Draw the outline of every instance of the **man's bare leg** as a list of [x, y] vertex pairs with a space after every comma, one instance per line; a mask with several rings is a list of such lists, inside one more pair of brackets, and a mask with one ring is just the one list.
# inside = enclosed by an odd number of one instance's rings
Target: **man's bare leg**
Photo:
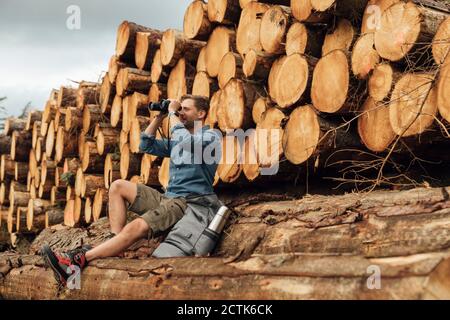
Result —
[[90, 250], [86, 254], [86, 259], [89, 261], [96, 259], [116, 256], [121, 253], [128, 248], [137, 241], [147, 236], [149, 231], [149, 227], [146, 221], [140, 218], [137, 218], [125, 226], [119, 234], [109, 240]]
[[133, 203], [136, 197], [137, 193], [137, 184], [124, 180], [115, 180], [111, 185], [109, 191], [109, 220], [110, 224], [111, 232], [117, 235], [124, 227], [126, 223], [127, 217], [127, 212], [126, 201]]
[[137, 195], [137, 184], [124, 180], [116, 180], [111, 185], [109, 191], [109, 217], [111, 232], [117, 235], [86, 253], [86, 259], [89, 261], [99, 258], [103, 258], [116, 256], [124, 251], [138, 240], [147, 236], [149, 229], [148, 224], [142, 219], [136, 219], [126, 226], [127, 216], [126, 200], [129, 203], [133, 203]]

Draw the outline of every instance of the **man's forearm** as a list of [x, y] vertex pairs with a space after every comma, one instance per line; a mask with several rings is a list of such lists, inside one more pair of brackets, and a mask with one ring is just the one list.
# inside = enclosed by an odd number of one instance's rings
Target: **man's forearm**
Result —
[[156, 135], [156, 132], [159, 127], [160, 127], [163, 120], [164, 115], [159, 115], [155, 117], [150, 124], [146, 129], [144, 132], [149, 135]]

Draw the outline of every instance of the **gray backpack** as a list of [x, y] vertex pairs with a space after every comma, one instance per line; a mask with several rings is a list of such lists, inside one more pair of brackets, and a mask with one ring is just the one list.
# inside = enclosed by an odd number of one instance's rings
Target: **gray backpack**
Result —
[[157, 247], [151, 256], [159, 258], [178, 257], [195, 255], [200, 256], [208, 255], [214, 248], [209, 241], [207, 244], [202, 234], [209, 225], [220, 208], [223, 204], [218, 198], [216, 194], [209, 195], [191, 196], [186, 197], [187, 208], [183, 217], [176, 223], [163, 242]]

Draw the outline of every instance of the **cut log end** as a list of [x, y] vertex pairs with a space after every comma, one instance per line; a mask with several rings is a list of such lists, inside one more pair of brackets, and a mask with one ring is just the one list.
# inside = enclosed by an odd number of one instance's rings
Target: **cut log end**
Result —
[[319, 60], [314, 70], [311, 92], [311, 97], [315, 108], [322, 112], [333, 113], [339, 111], [343, 106], [347, 97], [349, 82], [349, 67], [346, 54], [340, 50], [334, 50]]
[[295, 109], [291, 114], [284, 130], [282, 145], [283, 143], [283, 151], [286, 158], [293, 164], [299, 164], [303, 163], [311, 157], [315, 150], [319, 141], [320, 133], [320, 129], [316, 113], [311, 105], [306, 105]]
[[393, 141], [396, 136], [391, 126], [389, 118], [389, 106], [381, 102], [377, 102], [369, 96], [361, 108], [362, 115], [358, 118], [358, 132], [364, 145], [370, 150], [376, 152], [382, 152], [386, 150]]
[[433, 78], [431, 74], [423, 73], [418, 73], [414, 74], [410, 73], [404, 75], [397, 83], [393, 91], [389, 108], [390, 110], [390, 123], [395, 133], [404, 137], [416, 135], [422, 133], [433, 123], [437, 110], [437, 90], [432, 88]]
[[353, 74], [357, 77], [364, 80], [380, 61], [380, 57], [374, 47], [374, 37], [373, 33], [363, 35], [357, 40], [353, 48], [352, 53], [352, 68]]

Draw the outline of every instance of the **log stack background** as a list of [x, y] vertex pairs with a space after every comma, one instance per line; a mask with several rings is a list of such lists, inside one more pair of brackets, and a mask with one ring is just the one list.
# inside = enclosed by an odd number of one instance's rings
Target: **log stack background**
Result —
[[[207, 3], [198, 0], [192, 2], [186, 11], [183, 31], [171, 29], [163, 31], [125, 21], [118, 27], [116, 49], [100, 84], [82, 81], [75, 86], [52, 90], [43, 111], [31, 111], [26, 119], [9, 118], [0, 137], [0, 239], [17, 249], [22, 240], [30, 243], [46, 228], [85, 227], [107, 215], [108, 189], [114, 180], [125, 179], [158, 188], [168, 184], [168, 160], [141, 153], [139, 149], [139, 136], [155, 115], [148, 110], [148, 104], [166, 98], [178, 99], [188, 93], [208, 96], [212, 105], [206, 123], [224, 132], [224, 147], [232, 145], [223, 156], [233, 161], [219, 164], [215, 185], [258, 190], [259, 186], [305, 186], [311, 178], [326, 172], [338, 179], [356, 179], [358, 170], [375, 171], [374, 176], [363, 181], [379, 184], [378, 169], [391, 168], [400, 177], [413, 160], [424, 155], [445, 165], [449, 161], [450, 81], [450, 7], [443, 1], [357, 0], [275, 0], [271, 1], [211, 0]], [[230, 129], [256, 129], [240, 144], [237, 138], [225, 135]], [[279, 174], [264, 177], [260, 171], [280, 162]], [[166, 119], [162, 127], [163, 136], [169, 136]], [[379, 161], [388, 157], [396, 162], [390, 167], [391, 161]], [[231, 248], [220, 253], [237, 254]], [[331, 162], [337, 169], [328, 171]]]

